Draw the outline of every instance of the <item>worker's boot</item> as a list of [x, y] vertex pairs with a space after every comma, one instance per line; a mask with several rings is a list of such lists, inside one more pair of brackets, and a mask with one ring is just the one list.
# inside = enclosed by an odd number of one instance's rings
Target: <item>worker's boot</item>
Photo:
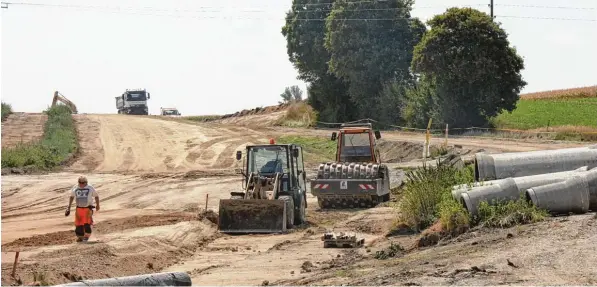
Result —
[[81, 242], [85, 239], [83, 237], [79, 236], [78, 236], [76, 240], [76, 242]]

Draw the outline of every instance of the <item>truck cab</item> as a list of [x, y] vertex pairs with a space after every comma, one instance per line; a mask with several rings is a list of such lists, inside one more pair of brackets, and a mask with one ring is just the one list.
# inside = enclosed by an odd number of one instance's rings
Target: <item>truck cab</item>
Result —
[[150, 99], [150, 94], [144, 89], [128, 89], [120, 96], [116, 97], [116, 107], [119, 114], [149, 115], [148, 110], [147, 100]]

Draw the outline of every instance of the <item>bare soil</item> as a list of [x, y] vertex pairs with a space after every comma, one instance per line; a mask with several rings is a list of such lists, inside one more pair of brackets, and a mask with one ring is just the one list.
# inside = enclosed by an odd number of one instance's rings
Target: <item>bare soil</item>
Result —
[[[319, 210], [316, 199], [308, 192], [307, 223], [286, 234], [247, 235], [221, 235], [216, 228], [219, 199], [229, 199], [231, 191], [241, 190], [241, 178], [233, 170], [239, 166], [234, 153], [250, 143], [266, 143], [270, 137], [285, 134], [310, 135], [328, 137], [331, 131], [295, 129], [254, 125], [245, 117], [206, 123], [193, 123], [156, 117], [116, 115], [75, 115], [80, 138], [81, 154], [64, 172], [44, 175], [2, 175], [2, 285], [32, 281], [33, 272], [42, 272], [50, 284], [167, 271], [187, 271], [196, 285], [333, 285], [388, 285], [392, 284], [419, 285], [558, 284], [597, 284], [596, 220], [592, 214], [551, 219], [546, 222], [504, 230], [483, 229], [470, 231], [454, 239], [440, 241], [435, 245], [417, 248], [420, 235], [392, 232], [397, 210], [383, 205], [371, 209]], [[91, 243], [75, 243], [73, 216], [64, 217], [69, 191], [80, 174], [85, 174], [101, 195], [101, 210], [94, 215], [95, 224]], [[531, 142], [476, 138], [449, 139], [449, 145], [459, 145], [458, 149], [471, 152], [485, 150], [494, 152], [551, 149], [579, 145], [574, 143]], [[424, 135], [385, 131], [382, 157], [392, 162], [418, 161]], [[355, 232], [365, 239], [365, 246], [357, 249], [324, 248], [320, 237], [326, 230]], [[391, 243], [404, 247], [404, 251], [394, 252], [394, 257], [383, 260], [374, 259], [377, 251], [389, 250]], [[20, 250], [17, 278], [9, 277], [15, 250]], [[255, 113], [250, 116], [277, 118], [280, 109], [271, 113]], [[432, 143], [441, 144], [444, 139], [434, 139]]]
[[18, 112], [9, 115], [6, 121], [2, 122], [1, 134], [2, 146], [3, 148], [12, 147], [22, 143], [23, 144], [31, 143], [40, 140], [43, 136], [44, 125], [47, 120], [47, 115], [40, 113], [22, 113]]

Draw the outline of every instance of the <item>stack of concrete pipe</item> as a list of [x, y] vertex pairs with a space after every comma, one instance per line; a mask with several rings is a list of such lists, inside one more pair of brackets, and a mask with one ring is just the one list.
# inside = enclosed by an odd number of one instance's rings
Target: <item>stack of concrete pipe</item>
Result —
[[536, 151], [495, 154], [475, 153], [475, 181], [502, 179], [512, 177], [518, 177], [574, 170], [581, 167], [586, 166], [590, 169], [597, 167], [597, 145], [594, 145], [586, 147]]
[[477, 215], [479, 203], [485, 201], [491, 204], [519, 199], [523, 195], [531, 202], [537, 206], [553, 213], [584, 213], [590, 210], [597, 211], [597, 145], [580, 148], [490, 155], [486, 154], [476, 154], [475, 169], [475, 176], [477, 180], [491, 178], [495, 179], [484, 182], [477, 182], [470, 186], [465, 185], [453, 186], [452, 196], [457, 200], [473, 215]]

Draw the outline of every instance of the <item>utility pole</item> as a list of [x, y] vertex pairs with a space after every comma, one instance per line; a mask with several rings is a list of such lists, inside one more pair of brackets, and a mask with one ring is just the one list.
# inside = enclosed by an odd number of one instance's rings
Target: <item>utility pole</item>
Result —
[[494, 16], [494, 0], [490, 0], [490, 15], [493, 22]]

